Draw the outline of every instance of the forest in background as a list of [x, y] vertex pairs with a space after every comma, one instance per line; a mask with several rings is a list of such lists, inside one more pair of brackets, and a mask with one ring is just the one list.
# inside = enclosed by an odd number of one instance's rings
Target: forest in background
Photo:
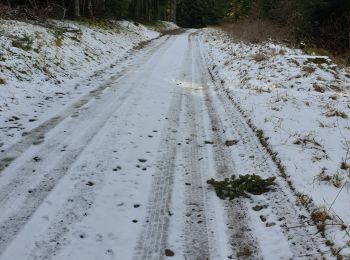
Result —
[[78, 19], [81, 17], [88, 17], [93, 19], [110, 18], [120, 19], [123, 18], [128, 18], [136, 20], [149, 21], [164, 20], [175, 21], [176, 15], [176, 0], [0, 0], [0, 16], [4, 18], [23, 17], [47, 17], [59, 19]]
[[[310, 45], [337, 53], [349, 52], [350, 42], [350, 0], [0, 0], [0, 16], [6, 18], [18, 15], [22, 16], [47, 17], [61, 19], [74, 19], [82, 17], [88, 17], [93, 19], [106, 18], [124, 18], [139, 21], [149, 21], [163, 20], [172, 21], [183, 27], [202, 27], [222, 23], [234, 25], [238, 24], [236, 31], [241, 31], [248, 28], [252, 24], [259, 22], [261, 27], [249, 29], [246, 34], [257, 36], [262, 33], [267, 37], [299, 43], [303, 41]], [[284, 30], [285, 34], [277, 36], [277, 32], [276, 28]]]
[[306, 43], [338, 53], [348, 51], [350, 46], [350, 0], [232, 0], [227, 10], [226, 18], [229, 22], [233, 23], [245, 20], [252, 22], [257, 21], [268, 21], [278, 27], [284, 28], [288, 35], [289, 40], [293, 40], [297, 42], [305, 41]]

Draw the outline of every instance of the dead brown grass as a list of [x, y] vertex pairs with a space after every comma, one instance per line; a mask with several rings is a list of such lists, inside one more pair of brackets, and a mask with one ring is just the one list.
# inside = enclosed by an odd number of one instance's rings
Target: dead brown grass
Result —
[[[292, 48], [301, 48], [299, 43], [295, 37], [294, 39], [292, 32], [293, 30], [287, 26], [282, 27], [272, 21], [268, 20], [258, 19], [247, 19], [234, 22], [228, 22], [221, 25], [219, 27], [231, 36], [234, 40], [241, 41], [248, 43], [258, 43], [265, 42], [271, 40], [274, 42], [283, 43]], [[346, 51], [338, 52], [330, 50], [332, 49], [327, 50], [323, 48], [316, 47], [317, 44], [308, 42], [303, 48], [306, 52], [311, 49], [315, 51], [317, 54], [327, 56], [332, 60], [332, 62], [342, 67], [346, 66], [350, 66], [350, 50]]]
[[268, 20], [263, 20], [243, 20], [233, 23], [226, 23], [221, 25], [220, 28], [226, 32], [230, 35], [235, 39], [239, 41], [247, 42], [252, 43], [257, 43], [266, 41], [271, 40], [281, 42], [290, 42], [290, 37], [287, 28], [283, 28]]
[[311, 218], [314, 223], [317, 227], [320, 232], [324, 232], [325, 230], [325, 224], [327, 220], [331, 219], [331, 218], [326, 209], [322, 208], [316, 208], [311, 214]]
[[300, 206], [304, 206], [307, 207], [311, 202], [312, 201], [310, 197], [307, 195], [301, 192], [298, 192], [296, 195], [296, 204]]
[[258, 53], [254, 55], [253, 54], [252, 59], [256, 62], [260, 62], [264, 61], [268, 59], [267, 55], [266, 55], [262, 53]]
[[314, 85], [313, 83], [313, 87], [314, 91], [322, 93], [326, 92], [325, 91], [325, 89], [321, 86], [320, 85], [315, 83]]
[[341, 162], [340, 168], [343, 170], [347, 170], [350, 169], [350, 163], [349, 165], [346, 161], [342, 161], [344, 162]]
[[302, 69], [302, 71], [309, 75], [315, 72], [317, 70], [313, 67], [309, 66], [304, 66]]

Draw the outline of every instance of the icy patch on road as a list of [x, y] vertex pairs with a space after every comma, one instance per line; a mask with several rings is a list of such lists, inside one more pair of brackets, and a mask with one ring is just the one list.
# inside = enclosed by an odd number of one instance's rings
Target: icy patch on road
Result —
[[[213, 29], [204, 29], [204, 44], [209, 54], [209, 68], [223, 87], [234, 99], [236, 103], [244, 112], [246, 116], [256, 128], [261, 129], [267, 141], [278, 155], [286, 169], [287, 174], [298, 192], [298, 203], [308, 206], [306, 198], [311, 198], [315, 205], [326, 209], [334, 219], [326, 221], [326, 236], [330, 243], [334, 243], [342, 255], [350, 255], [350, 226], [350, 148], [350, 79], [349, 68], [341, 69], [331, 62], [329, 57], [306, 55], [300, 50], [295, 50], [274, 43], [250, 44], [235, 41], [223, 32]], [[346, 226], [338, 225], [340, 222]]]

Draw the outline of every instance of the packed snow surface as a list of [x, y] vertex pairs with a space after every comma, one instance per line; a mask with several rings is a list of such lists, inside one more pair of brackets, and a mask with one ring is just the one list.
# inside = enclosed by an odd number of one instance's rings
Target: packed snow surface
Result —
[[[67, 260], [126, 259], [307, 259], [334, 258], [334, 251], [347, 256], [349, 213], [349, 177], [347, 172], [349, 124], [348, 74], [331, 63], [327, 57], [313, 56], [275, 44], [249, 45], [235, 42], [218, 30], [181, 30], [168, 34], [161, 34], [140, 24], [126, 21], [87, 25], [75, 22], [50, 21], [41, 25], [12, 21], [1, 21], [0, 50], [0, 107], [0, 260], [63, 259]], [[242, 174], [255, 174], [263, 178], [275, 177], [273, 189], [258, 195], [249, 194], [233, 200], [220, 200], [207, 180], [213, 178], [219, 180]], [[310, 214], [318, 207], [324, 207], [332, 218], [320, 223], [313, 221], [323, 216]], [[178, 29], [173, 23], [161, 23], [164, 31]], [[281, 174], [281, 164], [285, 167], [285, 175]], [[318, 230], [326, 223], [325, 232]]]

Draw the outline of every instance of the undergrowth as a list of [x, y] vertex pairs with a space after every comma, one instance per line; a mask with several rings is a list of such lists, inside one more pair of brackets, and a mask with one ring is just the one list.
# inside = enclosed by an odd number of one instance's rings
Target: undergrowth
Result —
[[249, 174], [245, 175], [241, 175], [237, 178], [234, 174], [231, 178], [227, 178], [221, 181], [216, 181], [218, 180], [212, 179], [208, 180], [207, 183], [214, 187], [217, 195], [220, 199], [225, 199], [227, 198], [231, 200], [240, 197], [249, 197], [249, 194], [259, 195], [266, 192], [270, 191], [271, 186], [275, 184], [275, 177], [271, 177], [263, 180], [260, 176], [254, 174], [250, 175]]
[[86, 17], [81, 17], [76, 21], [80, 24], [89, 27], [93, 27], [102, 29], [107, 30], [113, 30], [117, 32], [119, 32], [120, 28], [118, 25], [118, 24], [112, 22], [112, 21], [104, 19], [93, 19]]
[[166, 30], [166, 25], [160, 21], [155, 22], [143, 21], [142, 20], [142, 24], [151, 29], [159, 32], [162, 32]]
[[54, 42], [55, 42], [56, 47], [61, 47], [63, 44], [64, 35], [63, 34], [63, 30], [61, 29], [57, 29], [55, 30], [54, 30], [53, 34], [55, 38]]
[[23, 50], [25, 51], [29, 51], [33, 49], [32, 48], [33, 40], [28, 36], [23, 36], [23, 37], [16, 39], [12, 41], [12, 46]]

